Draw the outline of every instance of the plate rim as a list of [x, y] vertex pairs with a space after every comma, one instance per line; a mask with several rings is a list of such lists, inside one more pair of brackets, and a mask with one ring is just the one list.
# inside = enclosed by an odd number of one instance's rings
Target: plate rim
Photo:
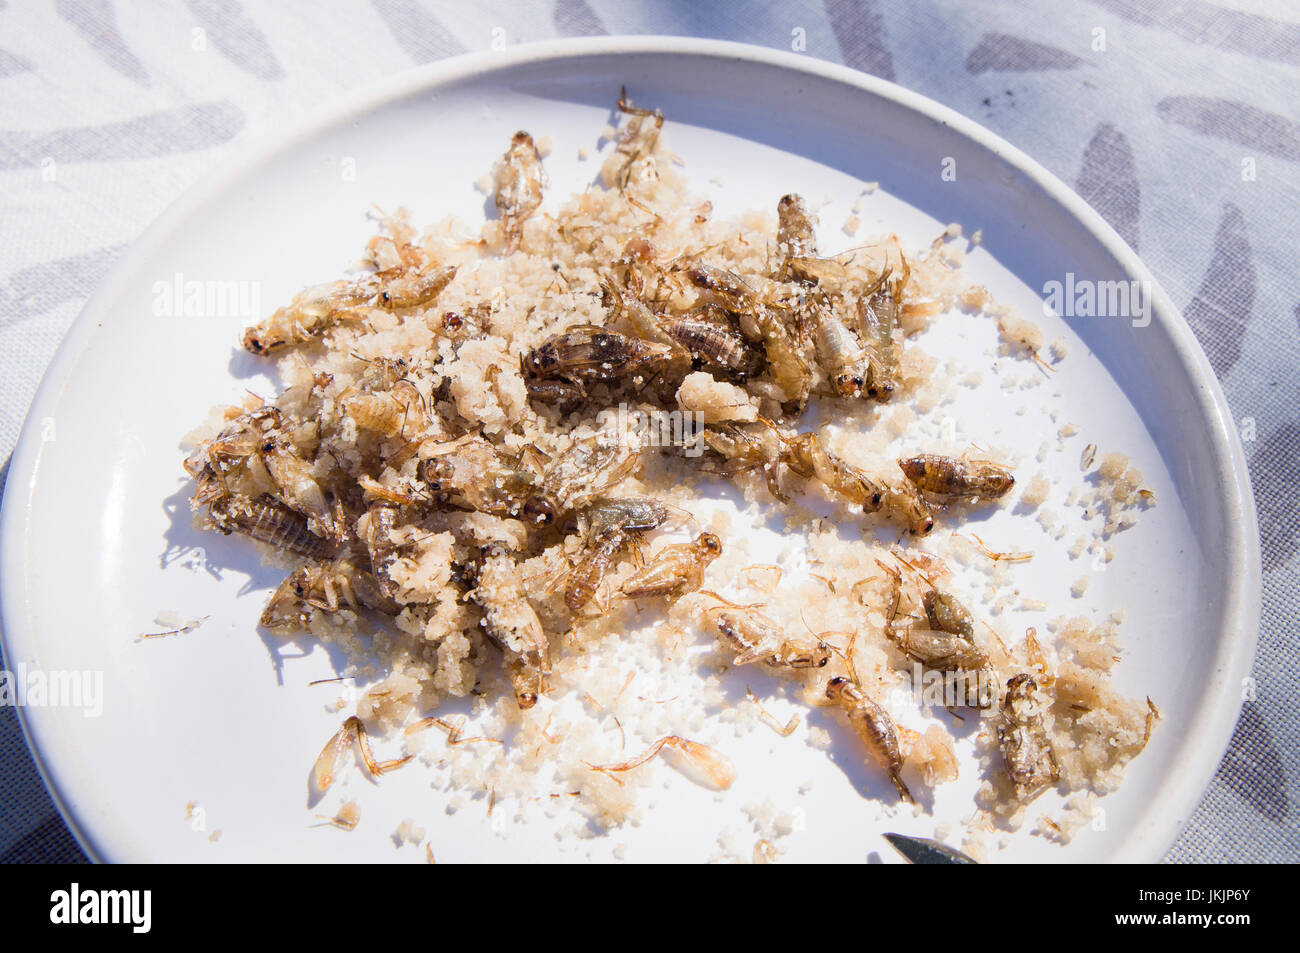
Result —
[[[126, 288], [126, 280], [189, 215], [283, 152], [356, 116], [419, 92], [532, 63], [626, 54], [654, 54], [740, 61], [789, 70], [848, 85], [937, 122], [1006, 163], [1064, 209], [1135, 279], [1150, 283], [1153, 319], [1163, 324], [1176, 355], [1189, 372], [1198, 397], [1197, 412], [1208, 428], [1228, 532], [1223, 543], [1229, 565], [1240, 569], [1228, 579], [1205, 705], [1193, 717], [1186, 740], [1176, 753], [1174, 768], [1159, 781], [1158, 794], [1140, 817], [1138, 828], [1111, 856], [1111, 862], [1160, 861], [1174, 843], [1202, 799], [1229, 744], [1242, 705], [1239, 687], [1255, 656], [1261, 607], [1262, 566], [1256, 512], [1247, 461], [1220, 383], [1186, 319], [1143, 262], [1111, 226], [1068, 185], [1019, 148], [954, 109], [897, 84], [851, 68], [791, 52], [732, 41], [653, 35], [568, 38], [516, 45], [501, 51], [472, 52], [401, 71], [367, 84], [318, 109], [286, 131], [270, 130], [237, 149], [233, 157], [192, 184], [141, 232], [98, 285], [60, 343], [38, 386], [12, 454], [0, 507], [0, 644], [6, 660], [35, 653], [39, 636], [25, 621], [30, 504], [41, 462], [40, 420], [51, 415], [74, 364], [99, 326], [96, 316]], [[75, 768], [51, 754], [41, 742], [52, 734], [44, 710], [14, 706], [28, 747], [49, 795], [86, 855], [98, 863], [105, 860], [91, 831], [84, 828], [68, 801], [74, 790], [85, 793]]]

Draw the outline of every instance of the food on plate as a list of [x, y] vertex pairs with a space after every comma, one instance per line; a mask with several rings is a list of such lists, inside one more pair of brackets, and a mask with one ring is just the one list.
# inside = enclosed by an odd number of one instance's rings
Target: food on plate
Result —
[[[346, 650], [360, 699], [315, 763], [315, 788], [328, 791], [355, 745], [375, 777], [419, 759], [435, 767], [450, 808], [465, 795], [569, 805], [602, 830], [645, 816], [647, 775], [661, 754], [709, 789], [728, 790], [739, 771], [725, 755], [727, 735], [778, 723], [751, 692], [728, 698], [722, 675], [743, 668], [859, 738], [856, 756], [889, 785], [873, 798], [927, 807], [934, 789], [967, 770], [984, 776], [968, 841], [1022, 822], [1029, 803], [1050, 787], [1089, 798], [1114, 788], [1149, 736], [1152, 707], [1122, 696], [1110, 681], [1120, 621], [1056, 620], [1045, 637], [994, 624], [1008, 611], [1014, 568], [1033, 554], [995, 551], [964, 527], [973, 515], [1017, 506], [1017, 519], [1042, 522], [1054, 487], [1038, 473], [1022, 482], [1004, 451], [959, 444], [943, 407], [972, 374], [1050, 373], [1033, 326], [964, 278], [958, 228], [913, 251], [892, 234], [831, 254], [817, 240], [815, 203], [792, 191], [741, 217], [715, 221], [711, 203], [693, 197], [662, 144], [663, 114], [631, 105], [625, 92], [617, 102], [622, 118], [597, 186], [558, 202], [547, 196], [544, 151], [527, 131], [514, 134], [492, 172], [492, 204], [499, 214], [475, 233], [450, 220], [418, 234], [403, 212], [383, 216], [356, 275], [309, 288], [242, 336], [246, 350], [276, 364], [283, 392], [214, 410], [186, 460], [195, 512], [207, 528], [246, 537], [286, 571], [260, 622], [282, 636], [304, 632]], [[1111, 454], [1093, 485], [1071, 488], [1072, 502], [1105, 519], [1077, 555], [1090, 555], [1155, 501], [1127, 460]], [[956, 313], [996, 328], [1001, 354], [960, 369], [930, 357], [919, 339]], [[776, 517], [804, 555], [780, 564], [755, 558], [746, 524], [713, 504], [725, 494], [756, 521]], [[476, 738], [433, 712], [453, 700], [469, 700]], [[978, 727], [969, 751], [958, 757], [953, 717]], [[424, 727], [447, 728], [447, 747], [427, 748]], [[806, 745], [827, 744], [821, 723], [803, 726]], [[371, 742], [394, 749], [380, 760]]]

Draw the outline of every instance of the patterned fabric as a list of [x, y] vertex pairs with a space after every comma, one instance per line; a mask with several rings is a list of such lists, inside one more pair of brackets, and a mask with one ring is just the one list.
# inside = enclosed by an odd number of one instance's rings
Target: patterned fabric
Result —
[[[1300, 77], [1300, 9], [1283, 0], [1062, 0], [1050, 3], [989, 0], [732, 0], [726, 4], [616, 2], [612, 0], [462, 0], [344, 0], [326, 5], [300, 0], [258, 5], [238, 0], [192, 0], [142, 9], [110, 0], [55, 0], [0, 8], [0, 180], [5, 241], [0, 247], [0, 477], [4, 471], [30, 398], [59, 340], [100, 278], [162, 208], [251, 139], [378, 77], [458, 53], [561, 36], [625, 33], [705, 36], [789, 49], [870, 72], [943, 102], [1009, 139], [1079, 190], [1144, 258], [1185, 314], [1224, 384], [1250, 460], [1265, 552], [1264, 607], [1258, 659], [1232, 745], [1169, 861], [1295, 861], [1300, 859], [1300, 704], [1289, 680], [1300, 664], [1300, 495], [1300, 291], [1294, 223], [1300, 220], [1300, 125], [1295, 94]], [[0, 708], [0, 860], [72, 860], [81, 856], [40, 783], [12, 709]]]

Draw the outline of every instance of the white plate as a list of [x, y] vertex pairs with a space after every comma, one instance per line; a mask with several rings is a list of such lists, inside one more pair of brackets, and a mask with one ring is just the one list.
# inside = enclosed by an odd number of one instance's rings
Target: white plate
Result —
[[[479, 805], [450, 816], [417, 768], [351, 787], [363, 804], [363, 825], [351, 834], [313, 828], [306, 795], [310, 763], [340, 719], [324, 709], [329, 691], [306, 685], [335, 671], [325, 650], [259, 639], [254, 621], [277, 575], [258, 564], [247, 541], [195, 534], [186, 511], [178, 438], [243, 387], [271, 392], [260, 365], [235, 347], [243, 317], [154, 317], [155, 284], [175, 279], [258, 282], [263, 311], [353, 262], [370, 232], [366, 209], [408, 205], [421, 225], [451, 213], [480, 222], [485, 198], [473, 188], [517, 127], [551, 138], [551, 202], [594, 178], [599, 160], [578, 161], [579, 146], [594, 146], [621, 83], [668, 115], [670, 146], [720, 214], [772, 205], [788, 189], [827, 199], [821, 234], [835, 235], [866, 180], [882, 183], [863, 208], [863, 234], [885, 227], [917, 246], [953, 220], [984, 229], [984, 245], [970, 260], [971, 277], [1033, 315], [1045, 282], [1075, 275], [1151, 282], [1150, 274], [1093, 210], [1023, 154], [946, 108], [858, 72], [759, 48], [701, 40], [620, 38], [559, 42], [449, 60], [395, 78], [184, 197], [141, 238], [84, 310], [47, 373], [12, 463], [2, 517], [4, 647], [10, 668], [103, 672], [104, 706], [98, 718], [69, 707], [25, 707], [22, 720], [49, 787], [87, 852], [98, 860], [421, 859], [418, 849], [396, 850], [388, 835], [405, 816], [426, 827], [441, 860], [605, 857], [619, 843], [630, 860], [705, 859], [743, 804], [769, 793], [781, 808], [799, 804], [808, 826], [783, 843], [793, 860], [888, 858], [881, 829], [932, 834], [933, 820], [885, 811], [853, 790], [847, 735], [836, 734], [836, 755], [756, 737], [729, 750], [743, 779], [725, 799], [703, 796], [678, 776], [641, 824], [592, 841], [560, 837], [544, 822], [490, 822]], [[1061, 611], [1128, 609], [1120, 687], [1156, 699], [1165, 717], [1119, 793], [1107, 799], [1104, 830], [1086, 829], [1065, 849], [1018, 835], [1003, 857], [1070, 861], [1159, 859], [1195, 806], [1231, 734], [1255, 638], [1259, 600], [1258, 540], [1246, 466], [1211, 369], [1172, 302], [1153, 285], [1153, 320], [1144, 329], [1120, 319], [1043, 319], [1049, 340], [1064, 335], [1073, 346], [1044, 395], [1057, 391], [1082, 435], [1043, 469], [1078, 480], [1077, 450], [1087, 441], [1130, 453], [1159, 495], [1159, 505], [1116, 541], [1117, 560], [1073, 603], [1067, 586], [1083, 572], [1045, 542], [1023, 578]], [[954, 411], [961, 433], [1032, 454], [1049, 437], [1014, 414], [1017, 396], [993, 394]], [[210, 617], [200, 630], [172, 639], [137, 642], [160, 609]], [[952, 822], [970, 812], [970, 776], [936, 799], [935, 815]], [[192, 545], [227, 570], [217, 578], [170, 557]], [[986, 525], [995, 539], [1032, 520], [999, 511]], [[216, 844], [184, 818], [187, 802], [199, 802]], [[940, 179], [944, 157], [956, 159], [957, 181]], [[802, 797], [793, 790], [806, 777], [818, 782]]]

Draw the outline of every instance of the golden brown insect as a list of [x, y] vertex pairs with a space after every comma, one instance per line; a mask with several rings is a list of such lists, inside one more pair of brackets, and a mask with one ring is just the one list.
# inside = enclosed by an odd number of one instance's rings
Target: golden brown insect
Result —
[[885, 490], [881, 484], [867, 475], [863, 470], [827, 450], [817, 433], [811, 431], [790, 437], [782, 436], [785, 447], [782, 459], [794, 472], [804, 477], [814, 476], [831, 491], [860, 506], [864, 512], [873, 512], [881, 508]]
[[969, 611], [951, 595], [931, 587], [921, 600], [930, 628], [921, 628], [898, 621], [902, 599], [902, 574], [878, 560], [876, 564], [893, 580], [889, 590], [889, 604], [885, 609], [884, 635], [907, 657], [932, 671], [950, 673], [954, 676], [944, 684], [944, 696], [948, 710], [956, 713], [956, 707], [965, 705], [986, 709], [997, 701], [997, 679], [987, 653], [970, 640], [974, 630]]
[[360, 321], [363, 316], [359, 310], [371, 296], [354, 284], [340, 281], [308, 288], [295, 295], [289, 305], [277, 309], [270, 317], [246, 330], [242, 339], [243, 347], [255, 355], [266, 356], [289, 346], [311, 342], [333, 326], [345, 321]]
[[729, 271], [699, 262], [686, 269], [686, 276], [696, 287], [708, 291], [716, 302], [729, 311], [739, 316], [741, 329], [747, 338], [761, 344], [770, 376], [785, 394], [787, 402], [802, 407], [811, 389], [812, 373], [792, 332], [778, 316], [778, 309], [744, 279]]
[[423, 410], [423, 397], [411, 382], [403, 380], [395, 383], [391, 389], [379, 392], [355, 394], [340, 401], [341, 410], [356, 422], [359, 429], [390, 438], [398, 435], [413, 436], [422, 432], [428, 427], [428, 419]]
[[628, 448], [620, 438], [611, 439], [608, 434], [602, 433], [574, 441], [570, 447], [545, 464], [542, 480], [542, 494], [532, 502], [539, 511], [548, 509], [551, 517], [541, 525], [558, 520], [564, 513], [584, 507], [598, 497], [604, 495], [636, 470], [640, 463], [640, 454]]
[[434, 302], [441, 293], [457, 275], [457, 266], [448, 266], [426, 272], [395, 272], [381, 273], [374, 276], [382, 282], [375, 292], [373, 299], [374, 305], [385, 310], [394, 311], [426, 306]]
[[628, 771], [648, 762], [666, 748], [678, 755], [680, 759], [676, 766], [691, 779], [704, 786], [719, 790], [725, 790], [731, 786], [736, 776], [735, 768], [727, 758], [707, 745], [677, 736], [666, 736], [659, 739], [638, 757], [618, 764], [602, 765], [588, 765], [591, 770], [606, 774]]
[[898, 321], [901, 287], [907, 283], [906, 264], [903, 276], [891, 281], [891, 272], [886, 270], [877, 283], [876, 289], [862, 296], [858, 303], [858, 331], [868, 348], [866, 393], [871, 397], [884, 400], [889, 398], [896, 387], [899, 361], [898, 347], [893, 334]]
[[460, 311], [449, 310], [436, 317], [430, 317], [426, 319], [430, 329], [455, 341], [487, 335], [491, 329], [492, 308], [490, 304], [482, 303]]
[[425, 255], [421, 246], [416, 242], [417, 236], [415, 228], [407, 221], [403, 214], [388, 214], [375, 205], [369, 216], [378, 222], [378, 232], [367, 242], [364, 263], [372, 270], [377, 272], [400, 266], [405, 269], [419, 269], [425, 262]]
[[685, 273], [688, 280], [696, 287], [710, 292], [712, 298], [728, 310], [737, 314], [751, 315], [760, 309], [765, 302], [761, 294], [745, 279], [729, 270], [705, 263], [697, 262], [686, 267]]
[[468, 435], [425, 448], [423, 452], [431, 455], [419, 465], [419, 474], [432, 494], [459, 502], [475, 510], [493, 515], [528, 519], [537, 526], [553, 520], [553, 510], [535, 501], [542, 499], [542, 475], [518, 457], [508, 454], [477, 434]]
[[826, 691], [827, 697], [837, 702], [848, 718], [851, 726], [878, 765], [884, 770], [901, 798], [908, 803], [915, 802], [901, 775], [903, 760], [896, 726], [886, 711], [865, 695], [860, 688], [847, 678], [840, 676], [829, 680]]
[[1001, 708], [1001, 718], [997, 733], [1007, 775], [1015, 786], [1017, 796], [1023, 800], [1059, 779], [1059, 772], [1042, 719], [1042, 707], [1036, 696], [1037, 684], [1029, 674], [1018, 674], [1009, 680]]
[[836, 257], [828, 258], [821, 258], [813, 256], [791, 256], [784, 261], [783, 272], [785, 279], [828, 289], [838, 289], [849, 279], [850, 273], [846, 265]]
[[656, 501], [641, 499], [618, 499], [598, 502], [585, 509], [581, 517], [585, 546], [577, 562], [568, 573], [564, 601], [571, 612], [577, 612], [591, 600], [624, 547], [642, 534], [659, 526], [668, 518], [668, 510]]
[[513, 136], [510, 146], [497, 167], [494, 203], [501, 213], [507, 253], [512, 253], [518, 248], [523, 222], [541, 206], [544, 180], [540, 154], [530, 134], [520, 130]]
[[831, 656], [831, 649], [825, 642], [811, 635], [788, 635], [779, 624], [752, 606], [738, 606], [709, 591], [702, 592], [724, 604], [706, 610], [706, 616], [714, 627], [721, 642], [735, 652], [734, 665], [744, 665], [759, 661], [771, 668], [787, 668], [800, 669], [825, 667]]
[[898, 624], [902, 594], [902, 573], [877, 560], [877, 565], [891, 578], [890, 603], [886, 612], [885, 634], [907, 656], [939, 671], [980, 670], [989, 666], [988, 656], [973, 643], [973, 623], [969, 612], [952, 596], [930, 587], [921, 600], [930, 629], [918, 628]]
[[787, 410], [801, 411], [807, 402], [812, 386], [812, 370], [795, 338], [787, 327], [774, 317], [770, 309], [765, 309], [761, 316], [760, 327], [765, 359], [770, 376], [786, 397]]
[[663, 524], [670, 515], [668, 507], [656, 501], [643, 498], [623, 498], [598, 501], [585, 508], [580, 519], [580, 527], [586, 536], [591, 537], [615, 529], [628, 533], [642, 533], [650, 531]]
[[294, 571], [273, 593], [260, 619], [260, 624], [269, 629], [284, 629], [305, 628], [310, 618], [309, 607], [332, 613], [345, 606], [355, 609], [365, 607], [395, 616], [400, 610], [400, 606], [384, 594], [375, 575], [346, 558], [322, 562], [315, 562]]
[[785, 263], [790, 258], [815, 257], [817, 253], [814, 223], [803, 198], [799, 194], [792, 193], [784, 196], [779, 200], [777, 209], [778, 215], [777, 249], [783, 260], [783, 272]]
[[[960, 693], [948, 697], [968, 703], [973, 707], [986, 708], [996, 702], [996, 684], [995, 675], [988, 655], [972, 641], [973, 625], [969, 612], [952, 596], [930, 587], [921, 600], [930, 628], [920, 628], [898, 623], [902, 593], [902, 581], [900, 572], [877, 560], [877, 564], [891, 579], [889, 604], [886, 608], [884, 634], [907, 657], [931, 670], [947, 673], [964, 673], [966, 677]], [[960, 686], [953, 682], [954, 691]], [[950, 702], [949, 711], [955, 710]]]
[[722, 554], [722, 542], [715, 534], [701, 533], [691, 543], [671, 544], [661, 549], [649, 563], [623, 583], [621, 592], [631, 599], [663, 596], [675, 596], [698, 589], [702, 584], [707, 566]]
[[365, 546], [371, 565], [371, 571], [384, 597], [391, 599], [395, 597], [397, 588], [390, 575], [390, 570], [398, 558], [399, 546], [392, 539], [398, 516], [398, 508], [388, 503], [378, 503], [370, 507], [364, 519], [364, 525], [359, 525], [359, 534]]
[[305, 517], [271, 497], [266, 496], [256, 499], [232, 498], [214, 503], [209, 509], [209, 518], [213, 526], [225, 534], [239, 532], [272, 547], [315, 558], [327, 557], [335, 551], [335, 543], [311, 531]]
[[637, 296], [617, 288], [606, 278], [603, 282], [605, 303], [612, 309], [611, 321], [625, 317], [640, 337], [671, 347], [675, 353], [672, 363], [676, 371], [683, 374], [694, 363], [742, 380], [754, 375], [760, 367], [762, 356], [748, 345], [744, 338], [727, 324], [725, 315], [714, 315], [715, 307], [706, 305], [693, 314], [682, 315], [656, 314]]
[[245, 331], [242, 345], [253, 354], [265, 356], [289, 346], [309, 343], [340, 323], [362, 321], [365, 308], [376, 307], [394, 310], [426, 305], [432, 302], [455, 277], [456, 267], [450, 267], [426, 273], [378, 273], [353, 282], [335, 282], [306, 289], [294, 297], [288, 306], [277, 309], [269, 318]]
[[590, 602], [627, 541], [627, 535], [618, 530], [611, 530], [588, 540], [577, 561], [568, 573], [564, 601], [569, 610], [576, 613]]
[[281, 501], [306, 516], [311, 529], [321, 535], [337, 538], [338, 529], [326, 493], [315, 478], [312, 465], [300, 455], [292, 445], [273, 436], [268, 436], [260, 449], [260, 456], [270, 476], [278, 489]]
[[637, 385], [663, 373], [681, 359], [680, 348], [632, 337], [602, 327], [581, 325], [552, 336], [521, 358], [521, 372], [531, 397], [570, 405], [586, 399], [592, 386], [600, 383]]
[[987, 669], [990, 663], [988, 655], [970, 640], [956, 633], [910, 627], [886, 631], [901, 651], [910, 658], [923, 664], [928, 668], [944, 672], [967, 671], [972, 672]]
[[541, 694], [549, 689], [550, 649], [541, 621], [527, 598], [518, 565], [505, 550], [494, 545], [483, 551], [474, 569], [475, 586], [466, 596], [484, 610], [481, 624], [487, 637], [502, 650], [519, 709], [533, 708]]
[[183, 466], [196, 483], [196, 489], [191, 499], [191, 508], [196, 508], [236, 495], [231, 484], [233, 478], [247, 470], [250, 465], [260, 465], [259, 452], [269, 435], [284, 424], [283, 414], [277, 408], [266, 406], [234, 417], [212, 440], [200, 446], [184, 460]]
[[934, 454], [920, 454], [897, 461], [908, 480], [920, 490], [937, 496], [973, 499], [996, 499], [1006, 494], [1016, 482], [1007, 468], [984, 461], [970, 461]]
[[629, 103], [625, 86], [620, 91], [617, 109], [631, 117], [620, 133], [616, 151], [625, 158], [616, 175], [616, 184], [620, 191], [624, 191], [629, 183], [637, 162], [653, 155], [656, 149], [664, 118], [660, 111], [634, 107]]
[[372, 776], [378, 777], [403, 765], [414, 757], [410, 755], [405, 757], [381, 762], [375, 759], [370, 748], [368, 737], [365, 727], [358, 717], [350, 716], [338, 732], [330, 739], [322, 750], [313, 767], [313, 779], [316, 790], [323, 793], [332, 785], [338, 765], [339, 758], [356, 744], [359, 749], [366, 768]]
[[381, 503], [397, 506], [420, 506], [433, 502], [435, 498], [429, 491], [410, 478], [398, 478], [394, 486], [383, 484], [363, 473], [357, 476], [357, 485], [363, 492], [365, 502]]
[[931, 630], [958, 635], [968, 641], [973, 638], [974, 626], [970, 612], [955, 596], [932, 587], [923, 595], [922, 604]]
[[887, 482], [883, 484], [881, 508], [891, 519], [905, 524], [912, 535], [925, 536], [933, 529], [934, 519], [930, 507], [915, 486], [905, 480], [897, 482]]
[[366, 365], [354, 388], [361, 393], [374, 393], [388, 390], [406, 378], [412, 367], [405, 359], [381, 357], [365, 358], [354, 353], [350, 356]]
[[667, 316], [660, 323], [663, 333], [687, 350], [696, 364], [740, 381], [748, 380], [761, 372], [765, 359], [763, 353], [752, 346], [733, 327], [716, 306], [705, 304], [692, 313], [681, 316]]
[[824, 304], [814, 309], [816, 354], [821, 367], [830, 382], [833, 392], [840, 397], [856, 397], [865, 393], [871, 374], [868, 351], [856, 334], [835, 312], [832, 306]]
[[767, 425], [761, 423], [747, 426], [729, 425], [711, 427], [703, 431], [703, 440], [712, 451], [722, 458], [722, 466], [712, 471], [729, 475], [757, 468], [762, 468], [769, 493], [780, 502], [789, 502], [789, 496], [782, 491], [779, 478], [782, 450], [776, 432]]

